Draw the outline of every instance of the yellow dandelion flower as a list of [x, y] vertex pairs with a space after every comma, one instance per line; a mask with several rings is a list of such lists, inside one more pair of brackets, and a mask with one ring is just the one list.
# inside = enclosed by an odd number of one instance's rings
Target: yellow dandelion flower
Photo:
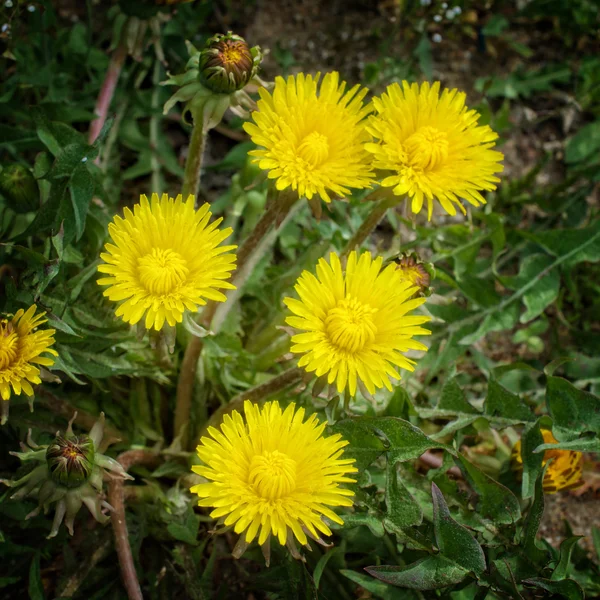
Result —
[[392, 187], [395, 195], [409, 195], [413, 214], [419, 213], [427, 199], [428, 218], [431, 219], [434, 198], [438, 200], [448, 214], [456, 215], [456, 205], [465, 214], [462, 199], [474, 206], [486, 203], [485, 199], [480, 192], [494, 190], [500, 179], [494, 175], [502, 171], [503, 154], [492, 149], [498, 136], [490, 127], [477, 125], [480, 115], [474, 110], [469, 110], [465, 105], [466, 94], [455, 89], [446, 89], [440, 94], [440, 83], [416, 85], [404, 81], [401, 88], [398, 82], [388, 86], [386, 93], [373, 101], [377, 114], [370, 117], [368, 129], [378, 142], [365, 145], [374, 156], [374, 167], [395, 173], [381, 180], [384, 187]]
[[160, 330], [165, 321], [172, 326], [181, 321], [186, 310], [195, 312], [200, 305], [206, 304], [206, 298], [225, 302], [226, 296], [217, 289], [236, 289], [227, 281], [235, 267], [235, 245], [219, 246], [232, 232], [231, 228], [219, 230], [220, 218], [209, 224], [211, 214], [208, 203], [195, 210], [195, 198], [191, 194], [184, 203], [180, 194], [175, 200], [164, 193], [160, 199], [157, 194], [153, 194], [150, 203], [145, 195], [141, 196], [140, 202], [132, 211], [125, 207], [124, 218], [116, 216], [108, 231], [114, 243], [107, 243], [101, 257], [106, 263], [99, 266], [97, 271], [110, 275], [98, 280], [98, 284], [108, 287], [103, 294], [113, 301], [122, 302], [115, 311], [126, 323], [135, 324], [145, 315], [145, 328]]
[[31, 384], [41, 384], [39, 365], [50, 367], [54, 364], [54, 359], [42, 354], [57, 356], [57, 352], [50, 347], [54, 344], [54, 329], [44, 329], [33, 331], [39, 326], [46, 322], [44, 312], [34, 315], [37, 309], [36, 305], [32, 305], [27, 311], [21, 309], [12, 317], [5, 319], [0, 319], [0, 395], [5, 402], [10, 399], [12, 391], [17, 395], [23, 392], [29, 396], [33, 396], [33, 389]]
[[251, 114], [255, 123], [247, 123], [243, 126], [260, 149], [251, 152], [260, 168], [268, 171], [268, 177], [276, 180], [277, 190], [283, 190], [290, 187], [302, 197], [309, 199], [318, 194], [326, 203], [331, 201], [330, 194], [344, 196], [350, 193], [350, 188], [369, 188], [373, 180], [370, 155], [365, 151], [364, 144], [372, 139], [365, 128], [365, 118], [371, 111], [370, 106], [365, 107], [362, 101], [368, 90], [357, 85], [346, 92], [346, 82], [340, 82], [338, 72], [325, 74], [319, 89], [320, 73], [315, 78], [301, 73], [285, 80], [281, 77], [276, 77], [275, 86], [272, 94], [263, 89], [258, 90], [262, 99], [258, 101], [258, 111]]
[[[545, 450], [542, 465], [546, 465], [549, 460], [552, 460], [546, 471], [543, 481], [543, 488], [546, 493], [555, 493], [562, 490], [578, 487], [581, 483], [583, 464], [583, 457], [581, 452], [557, 449], [555, 450]], [[522, 471], [523, 467], [523, 463], [521, 449], [521, 441], [519, 440], [515, 445], [513, 449], [511, 459], [514, 471]], [[541, 432], [545, 443], [558, 443], [550, 430], [542, 429]]]
[[323, 435], [326, 423], [320, 423], [314, 414], [305, 419], [305, 410], [292, 403], [283, 411], [278, 401], [268, 402], [261, 407], [246, 400], [244, 404], [245, 422], [238, 410], [225, 416], [219, 431], [211, 426], [208, 431], [211, 437], [203, 437], [197, 449], [198, 456], [207, 466], [193, 466], [193, 471], [211, 481], [191, 487], [191, 491], [199, 496], [199, 506], [215, 508], [210, 514], [239, 534], [244, 533], [235, 554], [241, 554], [247, 545], [257, 537], [261, 546], [269, 541], [271, 534], [276, 537], [281, 545], [287, 545], [295, 551], [294, 537], [302, 544], [307, 544], [307, 535], [319, 541], [321, 534], [332, 535], [322, 517], [343, 525], [342, 519], [328, 507], [351, 506], [354, 492], [339, 485], [356, 481], [345, 475], [358, 471], [353, 465], [355, 459], [342, 459], [343, 449], [348, 443], [338, 434], [327, 437]]
[[358, 258], [355, 251], [349, 257], [344, 275], [338, 256], [331, 252], [329, 264], [321, 258], [316, 269], [316, 277], [307, 271], [302, 273], [295, 286], [300, 299], [285, 298], [284, 302], [294, 315], [287, 318], [286, 323], [302, 332], [292, 337], [291, 352], [303, 354], [298, 364], [319, 377], [327, 373], [328, 384], [336, 383], [338, 392], [342, 393], [347, 386], [352, 397], [356, 394], [357, 381], [362, 382], [370, 394], [378, 388], [392, 389], [389, 378], [401, 379], [395, 367], [413, 371], [415, 362], [402, 354], [410, 350], [426, 351], [427, 347], [412, 338], [416, 335], [426, 335], [431, 332], [418, 326], [428, 321], [430, 317], [407, 314], [425, 302], [425, 298], [411, 298], [418, 289], [405, 279], [393, 263], [382, 269], [383, 257], [372, 258], [368, 251]]

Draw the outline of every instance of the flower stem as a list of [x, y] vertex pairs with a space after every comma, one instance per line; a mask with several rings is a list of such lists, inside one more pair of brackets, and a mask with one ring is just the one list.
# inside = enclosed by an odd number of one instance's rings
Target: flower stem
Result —
[[193, 118], [194, 124], [190, 141], [186, 163], [182, 191], [182, 195], [184, 200], [191, 194], [197, 197], [201, 176], [203, 158], [207, 136], [207, 132], [204, 127], [204, 119], [202, 110], [199, 110], [194, 113]]
[[[118, 556], [120, 569], [129, 600], [143, 600], [143, 598], [134, 563], [128, 536], [125, 512], [124, 495], [124, 480], [116, 478], [110, 482], [108, 490], [108, 499], [114, 510], [111, 519], [115, 540], [115, 546]], [[146, 450], [129, 450], [119, 455], [117, 459], [126, 471], [132, 466], [142, 464], [148, 466], [154, 466], [158, 459], [157, 455]]]
[[245, 401], [260, 402], [266, 399], [275, 393], [280, 391], [298, 382], [302, 379], [305, 372], [301, 367], [292, 367], [264, 383], [249, 389], [239, 394], [212, 414], [209, 420], [202, 429], [201, 436], [205, 433], [210, 426], [218, 426], [226, 414], [230, 414], [234, 410], [241, 410]]
[[[360, 246], [377, 226], [383, 218], [389, 208], [397, 204], [397, 198], [391, 197], [386, 194], [383, 198], [376, 201], [370, 212], [359, 228], [348, 242], [341, 255], [340, 258], [347, 258], [351, 251]], [[382, 190], [376, 190], [369, 198], [372, 202], [376, 196], [381, 196]]]
[[[237, 265], [231, 281], [235, 285], [241, 290], [257, 261], [274, 241], [276, 236], [272, 237], [271, 244], [261, 244], [273, 224], [284, 219], [297, 201], [297, 197], [286, 195], [281, 195], [272, 201], [255, 227], [246, 240], [242, 244], [237, 254]], [[174, 425], [174, 437], [181, 436], [181, 444], [184, 449], [188, 447], [190, 435], [188, 431], [182, 431], [183, 427], [189, 424], [197, 365], [203, 346], [203, 340], [193, 335], [186, 348], [181, 366], [177, 389]], [[202, 322], [205, 328], [210, 328], [220, 303], [209, 301], [202, 312]], [[217, 324], [221, 325], [227, 313], [222, 313]]]
[[96, 104], [94, 112], [97, 117], [91, 122], [89, 131], [88, 142], [91, 144], [96, 140], [106, 121], [111, 102], [127, 55], [127, 49], [125, 44], [120, 44], [112, 55]]

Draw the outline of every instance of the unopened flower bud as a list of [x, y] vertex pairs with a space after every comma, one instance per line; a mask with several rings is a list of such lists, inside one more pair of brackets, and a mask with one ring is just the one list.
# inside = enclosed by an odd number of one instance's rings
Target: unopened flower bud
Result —
[[0, 192], [4, 197], [7, 205], [17, 213], [26, 213], [35, 210], [39, 208], [40, 195], [38, 185], [31, 171], [25, 166], [18, 164], [13, 164], [4, 168], [0, 173]]
[[213, 92], [227, 94], [240, 90], [256, 75], [261, 57], [260, 48], [257, 46], [251, 49], [243, 38], [229, 32], [225, 34], [216, 34], [208, 40], [199, 57], [199, 69], [200, 81]]
[[87, 435], [76, 437], [66, 438], [59, 434], [48, 448], [46, 454], [47, 464], [53, 481], [68, 488], [76, 488], [88, 480], [92, 473], [95, 453], [94, 444]]

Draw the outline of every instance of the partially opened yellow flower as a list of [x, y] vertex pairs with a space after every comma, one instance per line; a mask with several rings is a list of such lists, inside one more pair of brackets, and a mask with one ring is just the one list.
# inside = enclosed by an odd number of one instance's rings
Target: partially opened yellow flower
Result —
[[396, 367], [413, 371], [415, 362], [403, 354], [410, 350], [427, 350], [426, 346], [412, 338], [416, 335], [426, 335], [431, 332], [419, 326], [429, 320], [428, 316], [408, 314], [425, 302], [425, 298], [411, 298], [419, 288], [403, 277], [392, 263], [382, 270], [383, 257], [372, 258], [369, 252], [363, 253], [359, 258], [354, 250], [349, 256], [344, 274], [337, 254], [330, 253], [329, 265], [325, 259], [320, 259], [316, 269], [316, 277], [307, 271], [303, 272], [294, 287], [300, 299], [285, 298], [284, 302], [294, 315], [287, 318], [285, 323], [302, 332], [292, 337], [292, 352], [302, 354], [298, 364], [319, 377], [327, 374], [328, 384], [335, 382], [339, 394], [348, 387], [350, 395], [355, 396], [359, 380], [371, 394], [378, 388], [392, 389], [390, 378], [398, 380], [400, 376]]
[[390, 85], [382, 96], [373, 100], [377, 113], [369, 118], [368, 129], [378, 141], [365, 146], [374, 156], [374, 167], [394, 173], [381, 180], [384, 187], [392, 187], [395, 195], [408, 195], [413, 213], [419, 213], [427, 200], [428, 219], [431, 219], [434, 198], [438, 200], [447, 213], [455, 215], [457, 206], [465, 214], [461, 199], [476, 207], [487, 202], [480, 192], [494, 190], [499, 179], [495, 174], [502, 171], [503, 154], [492, 149], [498, 136], [490, 127], [477, 125], [480, 115], [474, 110], [469, 110], [465, 105], [466, 94], [455, 89], [445, 89], [440, 95], [440, 82], [424, 83], [420, 86], [403, 81], [402, 87], [397, 83]]
[[35, 314], [37, 307], [33, 305], [26, 311], [21, 309], [12, 317], [0, 320], [0, 394], [3, 400], [8, 401], [13, 393], [18, 395], [23, 392], [29, 396], [33, 396], [33, 389], [31, 385], [41, 383], [39, 366], [50, 366], [54, 365], [54, 359], [48, 356], [42, 356], [42, 354], [57, 356], [57, 352], [50, 347], [54, 344], [54, 329], [35, 329], [47, 321], [44, 317], [45, 313]]
[[272, 95], [264, 89], [259, 90], [261, 98], [258, 102], [258, 111], [251, 114], [255, 123], [245, 123], [244, 128], [260, 148], [249, 153], [255, 157], [260, 168], [268, 171], [268, 178], [275, 179], [278, 191], [290, 188], [310, 200], [313, 196], [318, 195], [326, 202], [331, 202], [331, 195], [344, 196], [350, 193], [350, 188], [369, 188], [373, 180], [370, 155], [365, 151], [364, 144], [372, 139], [365, 128], [365, 118], [372, 109], [363, 105], [363, 99], [368, 90], [357, 85], [346, 92], [346, 82], [340, 82], [338, 72], [325, 74], [319, 89], [319, 74], [315, 77], [301, 73], [287, 78], [277, 77]]
[[[549, 449], [544, 452], [542, 464], [544, 467], [548, 461], [552, 461], [546, 470], [543, 481], [543, 488], [545, 492], [552, 493], [577, 487], [581, 484], [583, 465], [583, 456], [581, 452], [557, 449], [555, 450]], [[513, 447], [511, 458], [513, 469], [521, 472], [523, 468], [522, 449], [521, 439]], [[550, 430], [545, 429], [541, 429], [541, 431], [545, 444], [558, 443]]]
[[220, 218], [209, 224], [211, 214], [208, 203], [195, 210], [195, 198], [191, 194], [184, 203], [180, 194], [175, 200], [164, 193], [160, 199], [157, 194], [153, 194], [150, 203], [145, 195], [141, 196], [140, 202], [132, 211], [125, 207], [124, 218], [116, 216], [108, 231], [114, 243], [107, 243], [101, 257], [106, 263], [98, 267], [99, 272], [110, 275], [98, 280], [99, 285], [110, 286], [103, 292], [110, 300], [121, 302], [115, 313], [130, 324], [135, 324], [145, 316], [145, 328], [160, 330], [165, 321], [172, 326], [181, 321], [186, 310], [195, 312], [200, 305], [206, 304], [206, 299], [225, 301], [227, 297], [218, 289], [236, 289], [227, 281], [235, 267], [235, 245], [219, 246], [232, 232], [231, 228], [219, 230]]
[[211, 516], [243, 535], [233, 554], [238, 557], [257, 536], [259, 545], [268, 544], [271, 536], [276, 537], [281, 545], [287, 545], [296, 556], [294, 537], [302, 544], [307, 544], [307, 536], [320, 541], [321, 534], [332, 535], [323, 517], [342, 525], [342, 519], [328, 507], [351, 506], [354, 493], [339, 484], [356, 481], [346, 475], [357, 472], [353, 459], [342, 459], [343, 449], [348, 443], [338, 434], [327, 437], [323, 435], [326, 423], [320, 423], [314, 414], [305, 419], [305, 410], [292, 403], [283, 411], [278, 401], [268, 402], [261, 407], [247, 400], [244, 404], [245, 422], [239, 411], [233, 411], [231, 416], [225, 415], [220, 431], [212, 427], [208, 429], [209, 437], [202, 438], [196, 452], [206, 466], [193, 466], [192, 470], [210, 481], [190, 488], [199, 498], [199, 506], [214, 507]]

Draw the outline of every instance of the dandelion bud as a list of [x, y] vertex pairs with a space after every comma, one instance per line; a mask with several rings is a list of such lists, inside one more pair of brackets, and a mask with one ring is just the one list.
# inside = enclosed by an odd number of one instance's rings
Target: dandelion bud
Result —
[[37, 183], [31, 171], [25, 166], [18, 164], [13, 164], [4, 168], [0, 173], [0, 192], [4, 197], [7, 205], [17, 213], [25, 213], [39, 209], [39, 191]]
[[95, 451], [92, 440], [86, 435], [76, 437], [66, 438], [59, 434], [48, 448], [46, 454], [46, 458], [50, 474], [53, 481], [67, 488], [76, 488], [88, 480], [93, 471]]
[[251, 49], [243, 38], [229, 32], [225, 34], [216, 34], [208, 40], [199, 57], [199, 71], [200, 81], [213, 92], [227, 94], [240, 90], [256, 75], [261, 58], [260, 48], [257, 46]]

